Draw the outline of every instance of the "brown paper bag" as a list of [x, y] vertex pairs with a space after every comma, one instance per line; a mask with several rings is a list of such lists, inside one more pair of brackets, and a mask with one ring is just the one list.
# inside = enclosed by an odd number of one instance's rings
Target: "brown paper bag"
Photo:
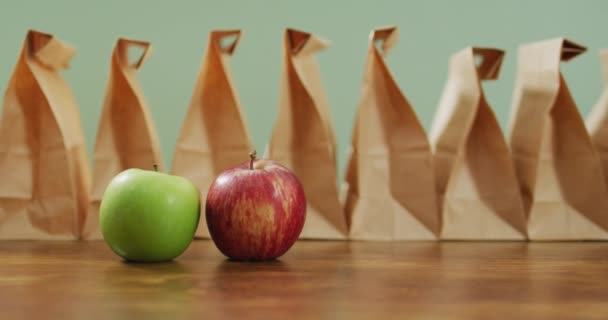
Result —
[[84, 135], [80, 122], [80, 114], [73, 94], [61, 73], [61, 69], [67, 68], [75, 50], [54, 36], [36, 31], [28, 31], [23, 47], [5, 93], [0, 130], [0, 208], [0, 239], [80, 239], [85, 220], [90, 184], [89, 172]]
[[[344, 187], [345, 193], [345, 211], [349, 221], [351, 239], [366, 240], [435, 240], [439, 231], [439, 221], [431, 151], [425, 132], [409, 102], [402, 93], [384, 62], [384, 58], [399, 39], [397, 26], [372, 30], [364, 74], [361, 99], [356, 118]], [[381, 51], [376, 46], [376, 42], [381, 42]]]
[[292, 169], [303, 184], [307, 200], [307, 213], [305, 225], [300, 238], [323, 239], [344, 239], [347, 234], [346, 220], [339, 202], [336, 169], [336, 141], [330, 117], [328, 102], [321, 81], [319, 68], [314, 53], [326, 47], [328, 43], [312, 34], [287, 28], [284, 34], [284, 47], [283, 68], [280, 86], [279, 111], [268, 148], [268, 157]]
[[[223, 171], [247, 160], [252, 149], [251, 139], [246, 126], [234, 85], [229, 72], [228, 59], [234, 53], [241, 35], [240, 30], [218, 30], [210, 33], [207, 49], [202, 64], [187, 113], [176, 146], [172, 169], [173, 174], [190, 178], [200, 191], [203, 207], [209, 187], [217, 176]], [[203, 213], [195, 236], [209, 238], [209, 233]]]
[[[487, 102], [481, 86], [481, 80], [497, 80], [504, 54], [502, 50], [487, 48], [473, 48], [469, 47], [453, 55], [450, 61], [448, 79], [431, 130], [430, 139], [434, 148], [437, 185], [442, 211], [442, 239], [467, 240], [522, 240], [526, 238], [525, 217], [518, 184], [507, 144], [494, 114]], [[476, 64], [476, 57], [480, 62]]]
[[[120, 38], [117, 42], [112, 53], [109, 78], [105, 96], [94, 149], [93, 180], [91, 199], [84, 237], [88, 239], [102, 239], [99, 227], [99, 207], [105, 189], [114, 176], [123, 171], [130, 168], [136, 168], [152, 170], [155, 163], [160, 171], [164, 170], [157, 132], [150, 114], [149, 108], [137, 79], [137, 71], [149, 56], [152, 49], [150, 44], [146, 42]], [[134, 63], [129, 60], [129, 50], [138, 48], [144, 51]]]
[[522, 191], [525, 207], [528, 213], [528, 233], [531, 240], [543, 240], [608, 239], [608, 193], [602, 177], [602, 172], [599, 158], [593, 147], [583, 121], [559, 68], [560, 60], [567, 61], [586, 51], [584, 47], [565, 39], [554, 39], [521, 46], [519, 50], [517, 79], [514, 95], [510, 140], [513, 157]]
[[608, 185], [608, 49], [604, 49], [600, 51], [600, 61], [602, 68], [602, 73], [604, 81], [604, 88], [603, 93], [587, 118], [587, 127], [591, 137], [592, 142], [599, 155], [602, 165], [605, 184]]

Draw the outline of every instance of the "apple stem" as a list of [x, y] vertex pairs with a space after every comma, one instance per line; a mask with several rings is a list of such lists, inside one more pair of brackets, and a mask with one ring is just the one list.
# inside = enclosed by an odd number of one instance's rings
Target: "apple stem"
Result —
[[153, 164], [153, 168], [155, 172], [158, 172], [158, 165], [157, 164]]
[[249, 153], [250, 159], [250, 170], [252, 170], [254, 169], [253, 164], [254, 166], [254, 162], [256, 159], [256, 154], [257, 156], [256, 150], [253, 150], [253, 151]]

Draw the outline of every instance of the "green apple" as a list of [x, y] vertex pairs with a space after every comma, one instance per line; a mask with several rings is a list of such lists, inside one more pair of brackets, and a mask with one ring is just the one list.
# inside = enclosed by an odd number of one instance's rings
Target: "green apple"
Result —
[[128, 261], [147, 262], [154, 262], [172, 260], [184, 252], [193, 239], [197, 227], [200, 214], [199, 193], [197, 189], [188, 179], [152, 171], [137, 169], [128, 169], [115, 176], [105, 191], [100, 206], [100, 223], [101, 231], [106, 242], [114, 252]]

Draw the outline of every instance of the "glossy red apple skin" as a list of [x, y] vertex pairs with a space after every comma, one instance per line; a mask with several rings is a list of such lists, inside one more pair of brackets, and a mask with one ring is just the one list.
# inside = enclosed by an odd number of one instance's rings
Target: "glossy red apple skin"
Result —
[[253, 170], [249, 161], [221, 173], [210, 187], [206, 201], [206, 216], [208, 228], [212, 239], [220, 251], [229, 258], [236, 260], [267, 260], [276, 259], [288, 251], [300, 235], [305, 221], [306, 209], [306, 202], [303, 188], [297, 177], [288, 169], [273, 161], [264, 159], [256, 159], [253, 163]]

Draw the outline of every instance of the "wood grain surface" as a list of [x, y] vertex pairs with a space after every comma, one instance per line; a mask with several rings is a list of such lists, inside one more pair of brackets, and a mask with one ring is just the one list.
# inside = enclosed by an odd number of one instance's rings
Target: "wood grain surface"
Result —
[[103, 242], [30, 242], [8, 241], [0, 242], [0, 319], [301, 319], [515, 319], [608, 319], [608, 243], [404, 243], [326, 242], [300, 241], [280, 261], [261, 263], [241, 263], [228, 261], [217, 251], [212, 242], [200, 240], [194, 242], [185, 254], [172, 263], [138, 264], [125, 263], [111, 253]]

